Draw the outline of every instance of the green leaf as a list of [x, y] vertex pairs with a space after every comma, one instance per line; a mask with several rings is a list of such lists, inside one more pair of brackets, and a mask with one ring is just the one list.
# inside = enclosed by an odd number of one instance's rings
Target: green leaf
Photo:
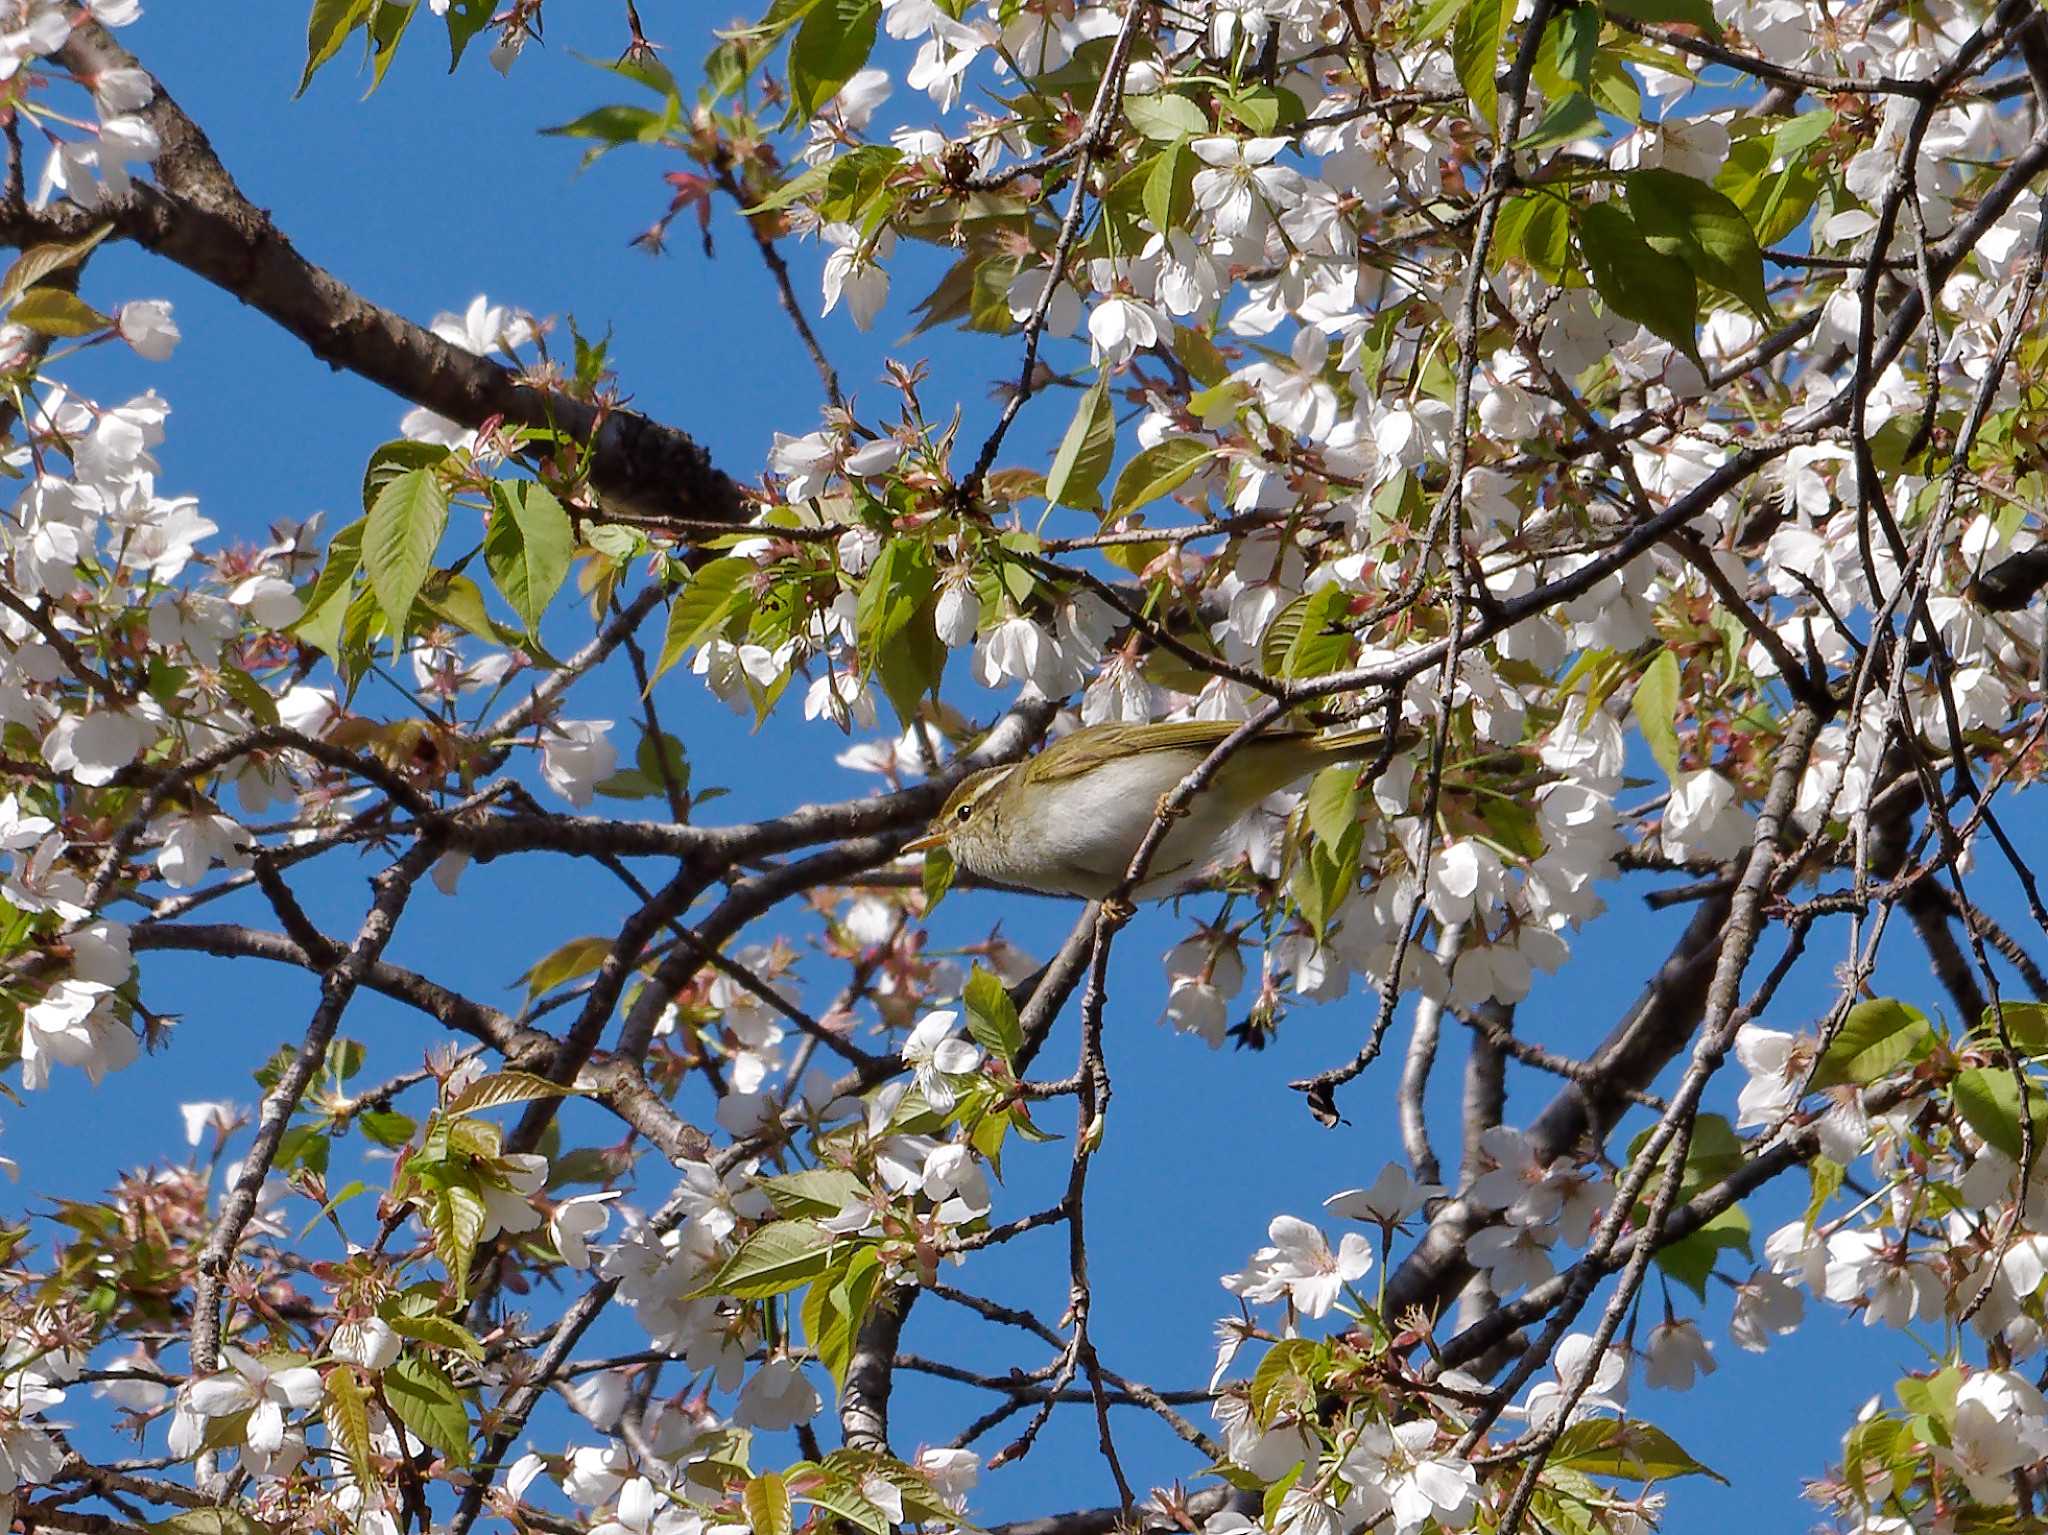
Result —
[[[1795, 231], [1807, 218], [1823, 184], [1803, 148], [1788, 152], [1778, 147], [1776, 137], [1755, 137], [1734, 143], [1714, 183], [1739, 208], [1762, 245], [1772, 245]], [[1817, 116], [1831, 123], [1832, 113], [1809, 113], [1786, 126], [1791, 127]]]
[[864, 578], [855, 611], [856, 640], [867, 675], [878, 676], [898, 713], [908, 724], [924, 694], [935, 691], [944, 671], [946, 650], [939, 642], [930, 617], [935, 577], [929, 550], [920, 539], [897, 538], [886, 544]]
[[1333, 848], [1355, 829], [1362, 798], [1359, 783], [1359, 768], [1354, 764], [1339, 764], [1324, 769], [1313, 778], [1305, 798], [1305, 811], [1309, 827], [1319, 841]]
[[447, 522], [446, 496], [434, 471], [418, 467], [396, 476], [380, 490], [371, 506], [363, 538], [363, 563], [380, 606], [395, 637], [403, 638], [415, 600], [431, 564]]
[[439, 468], [453, 456], [453, 451], [445, 445], [394, 438], [378, 446], [371, 454], [366, 464], [362, 490], [362, 504], [367, 513], [384, 487], [410, 469]]
[[1193, 207], [1192, 185], [1197, 159], [1183, 141], [1174, 141], [1155, 157], [1143, 183], [1141, 202], [1146, 217], [1156, 231], [1164, 232], [1183, 227]]
[[1146, 138], [1160, 142], [1170, 142], [1184, 137], [1208, 135], [1211, 130], [1207, 113], [1194, 102], [1176, 93], [1128, 95], [1123, 102], [1124, 115], [1131, 126]]
[[469, 42], [488, 25], [494, 8], [493, 0], [454, 0], [445, 16], [450, 44], [450, 73], [458, 66]]
[[1808, 1165], [1810, 1196], [1804, 1215], [1804, 1225], [1809, 1231], [1813, 1228], [1826, 1205], [1840, 1190], [1845, 1182], [1846, 1170], [1842, 1164], [1823, 1156], [1816, 1156]]
[[[1553, 100], [1536, 126], [1517, 143], [1516, 149], [1526, 151], [1551, 147], [1598, 135], [1602, 129], [1599, 111], [1590, 97], [1580, 92], [1571, 92]], [[1555, 198], [1540, 198], [1536, 200], [1555, 203]]]
[[831, 103], [848, 80], [866, 64], [875, 43], [881, 0], [821, 0], [808, 11], [789, 50], [788, 63], [790, 102], [787, 123], [807, 121]]
[[844, 1522], [871, 1535], [890, 1535], [890, 1518], [862, 1494], [857, 1483], [833, 1478], [826, 1478], [812, 1482], [800, 1498], [825, 1510]]
[[852, 1200], [866, 1198], [866, 1187], [858, 1175], [845, 1168], [821, 1167], [759, 1178], [755, 1185], [766, 1195], [778, 1214], [788, 1217], [808, 1218], [837, 1215]]
[[482, 1345], [469, 1330], [451, 1318], [433, 1314], [408, 1314], [402, 1309], [387, 1302], [379, 1314], [395, 1332], [404, 1337], [431, 1345], [456, 1351], [476, 1360], [485, 1357]]
[[[2009, 1067], [1971, 1067], [1957, 1074], [1952, 1087], [1956, 1106], [1968, 1125], [1989, 1144], [2016, 1162], [2024, 1151], [2020, 1120], [2020, 1090]], [[2048, 1124], [2048, 1108], [2041, 1087], [2030, 1080], [2027, 1092], [2028, 1110], [2033, 1126], [2033, 1140], [2038, 1147], [2044, 1144], [2044, 1124]]]
[[1618, 1420], [1604, 1417], [1588, 1419], [1565, 1429], [1550, 1457], [1550, 1464], [1593, 1474], [1640, 1481], [1660, 1480], [1701, 1473], [1725, 1484], [1727, 1480], [1684, 1451], [1666, 1432], [1640, 1420]]
[[907, 626], [893, 643], [884, 646], [874, 658], [873, 671], [907, 730], [914, 721], [920, 701], [927, 696], [937, 697], [949, 654], [931, 622], [931, 605], [929, 600], [914, 610], [916, 621]]
[[1298, 127], [1305, 121], [1306, 115], [1301, 100], [1292, 92], [1261, 84], [1241, 91], [1223, 101], [1231, 116], [1255, 134], [1270, 135]]
[[434, 1236], [437, 1254], [458, 1294], [466, 1297], [467, 1273], [486, 1220], [486, 1206], [473, 1176], [463, 1174], [449, 1180], [445, 1186], [426, 1193], [422, 1216]]
[[368, 1487], [374, 1484], [375, 1463], [368, 1416], [368, 1400], [350, 1367], [340, 1364], [329, 1371], [324, 1379], [326, 1403], [324, 1414], [330, 1437], [343, 1448], [359, 1486]]
[[608, 104], [594, 109], [568, 122], [547, 127], [540, 130], [545, 135], [593, 140], [609, 147], [627, 143], [651, 142], [659, 138], [675, 122], [669, 114], [655, 112], [647, 108], [628, 104]]
[[1655, 24], [1675, 23], [1695, 27], [1711, 38], [1720, 38], [1721, 29], [1715, 17], [1709, 0], [1607, 0], [1614, 11], [1638, 21]]
[[1867, 1000], [1851, 1008], [1840, 1029], [1814, 1067], [1808, 1086], [1815, 1090], [1852, 1083], [1865, 1086], [1926, 1051], [1934, 1035], [1926, 1017], [1919, 1010], [1892, 998]]
[[1105, 373], [1083, 394], [1047, 477], [1045, 495], [1049, 503], [1093, 511], [1101, 507], [1100, 487], [1115, 452], [1115, 421]]
[[1495, 126], [1498, 109], [1497, 74], [1500, 68], [1502, 47], [1514, 7], [1508, 0], [1471, 0], [1458, 16], [1450, 45], [1456, 71], [1480, 122], [1490, 129]]
[[12, 321], [39, 334], [55, 337], [76, 337], [106, 331], [114, 322], [66, 289], [47, 287], [30, 287], [17, 298], [6, 317]]
[[1313, 1339], [1296, 1338], [1282, 1340], [1272, 1345], [1260, 1361], [1249, 1386], [1249, 1400], [1255, 1420], [1262, 1424], [1269, 1424], [1277, 1411], [1294, 1404], [1312, 1402], [1318, 1389], [1317, 1366], [1326, 1360], [1327, 1347]]
[[793, 1519], [790, 1493], [782, 1478], [774, 1472], [761, 1472], [747, 1484], [742, 1501], [752, 1535], [791, 1535]]
[[1532, 861], [1543, 856], [1547, 846], [1542, 836], [1535, 805], [1523, 799], [1507, 800], [1488, 794], [1481, 799], [1479, 811], [1488, 839], [1509, 854]]
[[1634, 79], [1614, 52], [1604, 51], [1596, 57], [1588, 91], [1598, 110], [1633, 124], [1641, 121], [1641, 93]]
[[1613, 313], [1643, 325], [1698, 362], [1695, 332], [1698, 313], [1697, 284], [1692, 270], [1683, 260], [1651, 248], [1627, 211], [1612, 202], [1589, 205], [1581, 211], [1578, 233], [1580, 247], [1597, 292]]
[[569, 980], [597, 969], [615, 948], [615, 939], [601, 936], [587, 936], [569, 940], [539, 960], [517, 979], [526, 986], [529, 1000], [536, 998]]
[[918, 620], [923, 605], [932, 597], [935, 577], [930, 554], [922, 539], [896, 537], [885, 544], [863, 578], [855, 613], [856, 641], [863, 655], [871, 658]]
[[307, 24], [307, 57], [296, 94], [303, 94], [317, 70], [337, 54], [349, 35], [367, 18], [376, 0], [314, 0]]
[[715, 633], [745, 601], [745, 585], [756, 571], [752, 561], [729, 556], [714, 561], [698, 570], [671, 604], [661, 655], [652, 677], [657, 679], [681, 660], [688, 651]]
[[1168, 496], [1196, 474], [1213, 458], [1215, 450], [1201, 439], [1190, 436], [1171, 436], [1141, 451], [1120, 471], [1110, 501], [1110, 515], [1121, 515]]
[[0, 305], [11, 304], [25, 292], [48, 277], [76, 265], [113, 231], [113, 224], [107, 223], [98, 226], [90, 233], [74, 241], [45, 243], [30, 246], [15, 260], [0, 280]]
[[975, 965], [963, 993], [969, 1034], [986, 1050], [1007, 1064], [1013, 1062], [1024, 1041], [1018, 1011], [1003, 983], [993, 973]]
[[1603, 22], [1599, 9], [1593, 5], [1574, 5], [1553, 14], [1552, 24], [1545, 38], [1546, 52], [1554, 57], [1560, 80], [1583, 91], [1591, 83]]
[[1553, 285], [1561, 285], [1571, 261], [1570, 206], [1562, 197], [1548, 191], [1532, 191], [1516, 195], [1505, 204], [1497, 220], [1491, 257], [1498, 262], [1517, 258]]
[[822, 1362], [837, 1385], [843, 1386], [860, 1331], [873, 1305], [881, 1280], [880, 1257], [871, 1245], [857, 1247], [847, 1261], [845, 1273], [831, 1284], [825, 1303], [819, 1309], [819, 1326], [816, 1334], [809, 1334]]
[[418, 0], [383, 0], [372, 14], [369, 35], [372, 80], [367, 95], [381, 85], [403, 36], [419, 11]]
[[921, 875], [921, 884], [926, 903], [926, 915], [929, 916], [950, 889], [957, 874], [957, 867], [948, 850], [940, 847], [931, 849], [924, 854]]
[[255, 724], [275, 727], [280, 721], [276, 698], [247, 672], [224, 661], [218, 669], [217, 679], [224, 691], [251, 716]]
[[2002, 1001], [1985, 1009], [1980, 1021], [1980, 1029], [1986, 1038], [2000, 1039], [2000, 1015], [2002, 1010], [2004, 1035], [2020, 1053], [2032, 1056], [2048, 1053], [2048, 1003]]
[[836, 1236], [807, 1221], [778, 1219], [757, 1229], [709, 1280], [690, 1293], [692, 1298], [708, 1295], [725, 1295], [744, 1300], [764, 1299], [796, 1289], [825, 1270]]
[[1428, 42], [1438, 38], [1454, 24], [1462, 13], [1469, 0], [1427, 0], [1414, 24], [1413, 32], [1417, 41]]
[[540, 617], [566, 577], [575, 547], [574, 530], [566, 510], [548, 488], [532, 481], [494, 482], [491, 488], [492, 511], [484, 548], [485, 560], [493, 580], [529, 632], [537, 631]]
[[1738, 298], [1765, 323], [1775, 323], [1764, 283], [1762, 256], [1754, 231], [1740, 209], [1723, 193], [1701, 181], [1670, 170], [1655, 168], [1630, 172], [1625, 179], [1629, 207], [1639, 230], [1652, 249], [1684, 260], [1698, 278]]
[[577, 1090], [532, 1073], [516, 1070], [506, 1070], [477, 1078], [446, 1106], [444, 1112], [450, 1116], [460, 1116], [511, 1104], [571, 1095]]
[[380, 1146], [395, 1148], [409, 1143], [417, 1129], [415, 1121], [408, 1115], [394, 1111], [372, 1110], [357, 1115], [355, 1122], [361, 1127], [368, 1138]]
[[542, 665], [553, 666], [535, 638], [517, 626], [501, 624], [491, 618], [481, 588], [465, 574], [438, 570], [430, 572], [416, 599], [415, 615], [422, 607], [437, 620], [456, 627], [493, 645], [517, 646]]
[[361, 1180], [354, 1179], [345, 1184], [342, 1188], [331, 1196], [300, 1230], [299, 1237], [302, 1241], [312, 1229], [346, 1202], [369, 1190], [369, 1186]]
[[[1228, 376], [1231, 366], [1212, 340], [1199, 329], [1192, 326], [1177, 326], [1173, 336], [1173, 349], [1194, 380], [1206, 389], [1220, 385]], [[1391, 316], [1395, 311], [1383, 308], [1381, 316]]]
[[1268, 668], [1289, 679], [1327, 675], [1348, 663], [1355, 649], [1355, 637], [1346, 626], [1351, 616], [1352, 594], [1333, 583], [1293, 600], [1275, 616], [1262, 639], [1262, 657], [1267, 659]]
[[1662, 649], [1646, 669], [1634, 693], [1630, 707], [1652, 754], [1670, 780], [1675, 783], [1681, 771], [1675, 720], [1680, 678], [1677, 657], [1668, 649]]
[[384, 1397], [400, 1421], [424, 1442], [443, 1452], [453, 1464], [466, 1466], [470, 1460], [469, 1438], [470, 1424], [465, 1399], [447, 1376], [432, 1362], [409, 1350], [382, 1374]]
[[1659, 1249], [1654, 1258], [1661, 1270], [1687, 1286], [1702, 1300], [1706, 1298], [1708, 1282], [1723, 1251], [1750, 1252], [1751, 1224], [1747, 1213], [1739, 1204], [1724, 1210], [1684, 1237]]

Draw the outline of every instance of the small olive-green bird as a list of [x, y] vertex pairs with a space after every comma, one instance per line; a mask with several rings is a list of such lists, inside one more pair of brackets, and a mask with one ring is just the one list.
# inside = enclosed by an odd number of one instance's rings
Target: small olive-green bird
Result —
[[[1054, 742], [1033, 758], [972, 773], [958, 784], [925, 834], [906, 845], [906, 853], [946, 847], [957, 865], [990, 881], [1049, 894], [1101, 900], [1120, 885], [1164, 798], [1236, 728], [1237, 721], [1189, 721], [1138, 725], [1104, 724], [1082, 728]], [[1243, 744], [1170, 826], [1134, 895], [1141, 898], [1173, 892], [1215, 857], [1235, 826], [1265, 798], [1332, 763], [1370, 758], [1381, 751], [1385, 733], [1375, 727], [1325, 735], [1303, 727], [1279, 726]]]

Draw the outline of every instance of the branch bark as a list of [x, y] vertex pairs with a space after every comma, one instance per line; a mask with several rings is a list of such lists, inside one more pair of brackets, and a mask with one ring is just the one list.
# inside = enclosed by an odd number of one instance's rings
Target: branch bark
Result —
[[[521, 426], [556, 429], [592, 447], [591, 483], [608, 504], [644, 516], [678, 515], [725, 523], [744, 523], [749, 513], [740, 487], [711, 462], [708, 451], [682, 431], [621, 407], [593, 405], [532, 384], [501, 365], [453, 346], [417, 324], [375, 304], [302, 256], [265, 213], [245, 198], [200, 128], [156, 81], [156, 94], [144, 114], [161, 139], [156, 188], [138, 183], [130, 194], [93, 213], [68, 207], [38, 213], [16, 205], [0, 216], [0, 234], [15, 245], [79, 236], [111, 214], [118, 232], [237, 297], [304, 342], [315, 356], [473, 429], [496, 417]], [[141, 63], [89, 18], [78, 25], [56, 58], [85, 79]]]

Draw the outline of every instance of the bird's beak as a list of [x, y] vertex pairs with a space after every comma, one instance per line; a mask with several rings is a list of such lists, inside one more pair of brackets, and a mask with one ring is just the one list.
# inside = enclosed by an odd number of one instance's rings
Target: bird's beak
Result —
[[946, 834], [942, 831], [928, 828], [927, 832], [905, 844], [900, 851], [905, 854], [926, 852], [944, 846], [946, 841]]

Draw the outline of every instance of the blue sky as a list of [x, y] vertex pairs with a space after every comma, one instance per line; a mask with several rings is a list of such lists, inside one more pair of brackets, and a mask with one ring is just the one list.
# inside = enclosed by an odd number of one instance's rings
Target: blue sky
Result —
[[[210, 0], [203, 15], [161, 2], [122, 36], [208, 133], [225, 164], [303, 253], [372, 299], [422, 322], [479, 294], [613, 334], [612, 361], [637, 407], [694, 433], [735, 478], [752, 479], [775, 431], [814, 428], [820, 391], [743, 228], [721, 207], [715, 261], [706, 261], [686, 220], [662, 259], [627, 244], [665, 205], [662, 156], [625, 150], [579, 172], [579, 146], [534, 133], [625, 92], [572, 53], [614, 54], [623, 32], [613, 7], [552, 7], [548, 38], [504, 81], [476, 53], [452, 79], [431, 32], [411, 38], [381, 91], [366, 101], [343, 60], [294, 101], [304, 39], [296, 13], [252, 0]], [[1154, 1026], [1166, 991], [1157, 957], [1186, 923], [1150, 912], [1118, 943], [1107, 1046], [1118, 1089], [1091, 1222], [1098, 1347], [1113, 1367], [1163, 1388], [1207, 1380], [1210, 1322], [1226, 1308], [1216, 1275], [1240, 1267], [1277, 1212], [1315, 1216], [1325, 1195], [1369, 1180], [1397, 1149], [1389, 1113], [1396, 1061], [1384, 1060], [1341, 1099], [1350, 1125], [1320, 1130], [1284, 1082], [1350, 1055], [1372, 1015], [1369, 998], [1294, 1013], [1272, 1050], [1217, 1053]], [[148, 256], [115, 244], [94, 257], [83, 292], [103, 309], [130, 298], [171, 298], [185, 339], [172, 363], [153, 369], [110, 347], [67, 366], [63, 375], [104, 398], [156, 387], [172, 403], [161, 484], [194, 494], [230, 538], [258, 539], [268, 522], [328, 510], [330, 529], [353, 517], [367, 452], [394, 434], [403, 403], [325, 365], [237, 301]], [[23, 1162], [25, 1194], [90, 1196], [121, 1170], [182, 1153], [176, 1103], [196, 1097], [255, 1097], [247, 1071], [302, 1030], [315, 987], [301, 976], [152, 954], [145, 996], [183, 1020], [169, 1050], [92, 1092], [73, 1074], [5, 1118], [4, 1151]], [[1738, 1516], [1804, 1524], [1798, 1483], [1832, 1457], [1858, 1402], [1922, 1357], [1911, 1340], [1814, 1307], [1804, 1332], [1760, 1358], [1727, 1343], [1723, 1294], [1705, 1315], [1723, 1370], [1690, 1398], [1638, 1390], [1635, 1406], [1737, 1482], [1732, 1492], [1694, 1481], [1674, 1490], [1675, 1530]], [[554, 944], [617, 920], [609, 886], [564, 859], [472, 869], [455, 902], [422, 891], [392, 953], [488, 1000], [515, 1001], [514, 977]], [[870, 789], [875, 781], [832, 765], [839, 738], [788, 709], [756, 735], [679, 672], [657, 694], [668, 725], [689, 743], [697, 785], [731, 789], [707, 815], [733, 820]], [[925, 399], [964, 410], [968, 442], [991, 416], [988, 384], [1015, 372], [1015, 343], [937, 335], [895, 345], [937, 270], [931, 252], [903, 250], [890, 310], [871, 337], [834, 314], [818, 327], [850, 393], [886, 411], [881, 360], [933, 357]], [[1654, 914], [1617, 889], [1611, 911], [1519, 1012], [1518, 1029], [1559, 1051], [1582, 1052], [1618, 1017], [1686, 914]], [[986, 1482], [975, 1507], [990, 1520], [1111, 1499], [1089, 1419], [1076, 1409], [1057, 1417], [1029, 1461]], [[1057, 1316], [1064, 1301], [1064, 1237], [1042, 1233], [949, 1275], [956, 1283]], [[1066, 903], [960, 893], [942, 913], [941, 935], [967, 941], [992, 925], [1044, 956], [1074, 916]], [[914, 1352], [1033, 1369], [1043, 1356], [927, 1301], [905, 1337]], [[435, 1037], [405, 1011], [371, 998], [352, 1012], [345, 1031], [372, 1044], [371, 1077], [409, 1069]], [[942, 1440], [986, 1404], [969, 1393], [906, 1378], [899, 1389], [899, 1434]], [[1126, 1468], [1144, 1486], [1197, 1470], [1193, 1456], [1142, 1416], [1117, 1417]], [[998, 1212], [1011, 1216], [1050, 1202], [1067, 1166], [1063, 1144], [1013, 1155]], [[353, 928], [368, 864], [305, 883], [314, 917], [335, 931]], [[705, 51], [704, 11], [651, 5], [645, 18], [680, 73]], [[1058, 395], [1033, 403], [1010, 440], [1009, 461], [1044, 462], [1070, 408]], [[1768, 1022], [1807, 1028], [1826, 1001], [1824, 958], [1786, 991]], [[1454, 1037], [1438, 1070], [1436, 1139], [1451, 1145], [1462, 1048]], [[1526, 1121], [1550, 1096], [1549, 1081], [1512, 1073], [1509, 1120]], [[1759, 1203], [1758, 1236], [1804, 1204], [1802, 1179]], [[1884, 983], [1932, 1008], [1931, 985], [1904, 952]], [[629, 719], [630, 693], [616, 687], [570, 713]], [[817, 252], [793, 248], [803, 298], [815, 315]], [[984, 718], [1001, 706], [955, 676], [954, 699]], [[1071, 1021], [1047, 1051], [1048, 1070], [1072, 1057]], [[537, 1426], [540, 1448], [560, 1448], [569, 1424]], [[1713, 1100], [1730, 1110], [1739, 1071], [1731, 1064]], [[603, 1336], [630, 1348], [635, 1332], [621, 1321]], [[822, 989], [837, 982], [817, 958], [806, 969]], [[1070, 1134], [1062, 1104], [1043, 1123]]]

